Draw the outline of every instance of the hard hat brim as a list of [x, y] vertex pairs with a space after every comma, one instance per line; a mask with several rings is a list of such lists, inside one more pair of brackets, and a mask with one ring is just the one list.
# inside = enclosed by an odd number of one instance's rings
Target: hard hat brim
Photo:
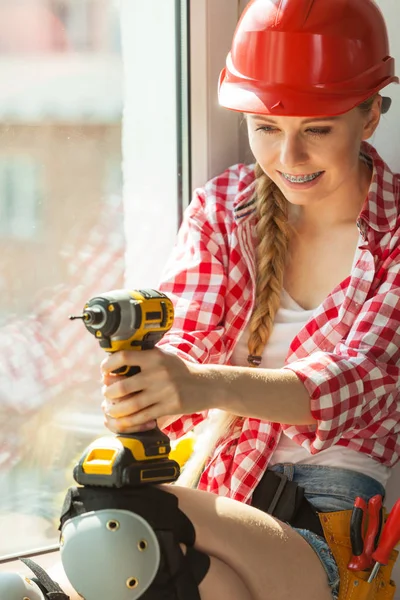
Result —
[[[348, 112], [391, 83], [399, 83], [398, 77], [392, 76], [375, 88], [358, 94], [353, 93], [331, 93], [319, 88], [311, 91], [304, 91], [276, 85], [270, 87], [266, 86], [253, 86], [251, 82], [246, 83], [242, 81], [238, 82], [226, 81], [226, 68], [221, 71], [218, 89], [218, 96], [220, 105], [228, 109], [238, 112], [278, 116], [324, 117], [335, 116]], [[386, 113], [389, 109], [392, 100], [387, 97], [382, 97], [382, 113]]]

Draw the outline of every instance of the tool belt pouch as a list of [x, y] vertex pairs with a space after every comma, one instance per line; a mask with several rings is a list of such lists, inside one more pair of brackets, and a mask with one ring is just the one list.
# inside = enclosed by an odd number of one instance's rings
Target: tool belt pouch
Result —
[[267, 470], [255, 490], [252, 497], [252, 506], [257, 508], [294, 527], [307, 529], [314, 532], [318, 535], [323, 536], [320, 520], [317, 512], [310, 503], [306, 500], [304, 488], [297, 483], [289, 480], [285, 475], [275, 472]]
[[340, 579], [339, 595], [338, 600], [393, 600], [396, 588], [395, 584], [391, 579], [392, 570], [399, 552], [393, 549], [387, 566], [381, 566], [375, 579], [369, 584], [368, 580], [371, 570], [355, 572], [348, 570], [347, 566], [352, 555], [350, 536], [350, 523], [352, 510], [327, 513], [318, 513], [326, 540], [329, 545], [338, 566]]

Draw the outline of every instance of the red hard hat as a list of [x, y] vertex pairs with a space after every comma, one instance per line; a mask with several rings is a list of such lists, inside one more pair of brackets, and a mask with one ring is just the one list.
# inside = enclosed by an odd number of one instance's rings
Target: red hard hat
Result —
[[[251, 0], [245, 9], [235, 31], [232, 47], [219, 80], [219, 101], [222, 106], [239, 112], [292, 116], [333, 116], [347, 112], [392, 82], [400, 82], [394, 74], [394, 59], [390, 57], [387, 31], [381, 11], [372, 0]], [[388, 108], [389, 99], [384, 99], [383, 110]]]

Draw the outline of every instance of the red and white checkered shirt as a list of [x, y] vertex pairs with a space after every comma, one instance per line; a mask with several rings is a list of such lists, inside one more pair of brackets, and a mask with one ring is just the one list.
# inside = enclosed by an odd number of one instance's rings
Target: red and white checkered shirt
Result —
[[[309, 393], [312, 413], [318, 424], [310, 426], [287, 426], [251, 418], [244, 419], [232, 434], [219, 445], [200, 480], [199, 488], [248, 502], [276, 447], [283, 427], [287, 436], [314, 454], [335, 444], [366, 453], [385, 465], [392, 466], [398, 461], [400, 452], [398, 433], [400, 429], [399, 389], [400, 375], [400, 176], [392, 173], [373, 147], [365, 142], [363, 152], [373, 164], [373, 174], [369, 193], [357, 221], [359, 242], [351, 273], [326, 298], [291, 343], [284, 367], [296, 373]], [[173, 254], [167, 265], [160, 289], [170, 296], [175, 305], [176, 316], [173, 329], [161, 340], [160, 347], [186, 359], [200, 363], [228, 364], [236, 342], [248, 323], [254, 306], [256, 226], [254, 191], [255, 179], [252, 166], [235, 165], [197, 191], [186, 212]], [[186, 415], [165, 429], [173, 439], [181, 436], [203, 420], [207, 414]]]

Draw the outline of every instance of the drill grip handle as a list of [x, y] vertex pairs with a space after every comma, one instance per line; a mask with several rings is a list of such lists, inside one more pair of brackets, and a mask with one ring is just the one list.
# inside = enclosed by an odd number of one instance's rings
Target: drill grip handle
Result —
[[141, 371], [140, 367], [136, 366], [125, 366], [120, 368], [113, 371], [113, 373], [121, 375], [130, 376], [134, 375], [140, 372]]

